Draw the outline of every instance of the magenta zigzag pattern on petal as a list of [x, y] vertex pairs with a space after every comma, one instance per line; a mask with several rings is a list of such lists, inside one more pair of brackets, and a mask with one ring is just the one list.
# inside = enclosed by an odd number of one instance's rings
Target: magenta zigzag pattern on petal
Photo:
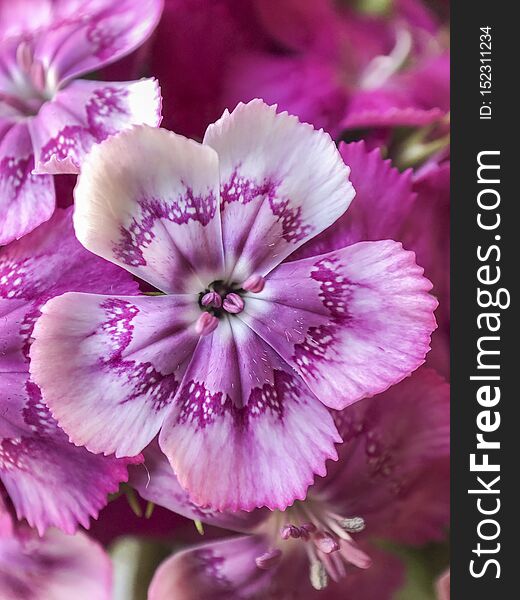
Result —
[[308, 328], [305, 339], [302, 343], [295, 345], [293, 359], [303, 374], [311, 376], [319, 372], [315, 363], [319, 360], [326, 360], [327, 351], [336, 343], [336, 332], [339, 326], [349, 321], [351, 317], [348, 312], [348, 299], [352, 292], [352, 284], [339, 272], [340, 262], [336, 259], [322, 259], [315, 264], [311, 272], [311, 278], [320, 282], [320, 300], [330, 313], [332, 318], [330, 323]]
[[177, 399], [180, 406], [180, 411], [176, 421], [180, 424], [193, 423], [197, 430], [202, 430], [226, 414], [230, 415], [234, 422], [234, 427], [241, 431], [247, 430], [250, 421], [261, 416], [268, 411], [282, 421], [284, 417], [284, 406], [285, 402], [300, 403], [298, 384], [296, 385], [294, 377], [282, 371], [274, 370], [274, 384], [264, 384], [261, 388], [257, 387], [253, 389], [247, 402], [244, 406], [238, 407], [228, 395], [224, 396], [223, 392], [210, 392], [203, 383], [190, 380], [183, 387]]
[[225, 205], [236, 202], [246, 205], [258, 198], [267, 199], [272, 212], [277, 217], [282, 227], [282, 235], [286, 241], [295, 243], [307, 237], [312, 230], [311, 224], [303, 224], [301, 216], [301, 207], [289, 208], [290, 198], [278, 198], [277, 193], [280, 186], [275, 180], [267, 178], [260, 183], [255, 182], [244, 177], [239, 174], [239, 166], [233, 172], [229, 181], [221, 185], [221, 211], [225, 210]]
[[103, 141], [110, 135], [116, 133], [117, 129], [109, 125], [110, 119], [115, 115], [130, 116], [123, 101], [128, 97], [128, 90], [106, 86], [95, 91], [85, 106], [87, 126], [77, 125], [70, 125], [63, 128], [42, 147], [41, 154], [41, 162], [46, 163], [54, 157], [61, 161], [70, 156], [74, 163], [79, 165], [82, 156], [91, 148], [93, 138], [97, 143]]
[[32, 267], [35, 261], [31, 258], [27, 258], [19, 261], [12, 259], [0, 262], [0, 297], [12, 299], [25, 299], [29, 300], [33, 298], [38, 294], [42, 287], [42, 283], [33, 277]]
[[132, 321], [139, 312], [138, 308], [129, 301], [113, 298], [105, 301], [100, 307], [106, 312], [107, 318], [101, 326], [101, 330], [110, 340], [112, 345], [109, 356], [100, 359], [100, 364], [103, 369], [116, 374], [122, 379], [122, 383], [130, 384], [132, 392], [119, 403], [125, 404], [146, 395], [146, 401], [152, 404], [154, 410], [160, 411], [173, 400], [179, 384], [173, 373], [165, 375], [156, 370], [150, 362], [141, 363], [133, 360], [124, 360], [122, 354], [131, 342], [134, 327]]
[[117, 31], [106, 24], [110, 22], [110, 18], [124, 18], [124, 15], [113, 15], [115, 9], [111, 8], [101, 12], [94, 18], [92, 18], [87, 29], [87, 39], [94, 47], [93, 53], [99, 60], [105, 60], [110, 58], [117, 53], [122, 45], [116, 43], [125, 35], [121, 31]]
[[195, 221], [206, 227], [216, 214], [217, 200], [213, 192], [210, 192], [206, 195], [195, 195], [192, 188], [185, 186], [185, 191], [174, 200], [168, 202], [160, 199], [144, 199], [139, 202], [140, 210], [140, 215], [133, 218], [129, 227], [120, 227], [121, 241], [116, 244], [113, 249], [116, 258], [125, 264], [134, 266], [146, 265], [142, 249], [150, 245], [155, 236], [153, 229], [155, 222], [163, 219], [167, 221], [181, 225], [186, 224], [190, 221]]
[[26, 158], [20, 158], [9, 156], [4, 157], [0, 162], [0, 179], [2, 182], [4, 190], [9, 190], [10, 192], [4, 200], [8, 202], [17, 199], [26, 183], [42, 188], [46, 188], [50, 185], [47, 178], [32, 174], [35, 164], [33, 155]]

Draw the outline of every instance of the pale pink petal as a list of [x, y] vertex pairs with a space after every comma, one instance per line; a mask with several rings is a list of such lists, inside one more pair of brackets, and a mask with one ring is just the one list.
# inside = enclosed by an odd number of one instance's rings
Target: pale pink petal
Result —
[[35, 38], [34, 56], [48, 68], [50, 77], [56, 84], [68, 81], [82, 74], [98, 69], [123, 57], [142, 44], [155, 28], [162, 11], [163, 0], [120, 0], [115, 3], [111, 0], [61, 0], [54, 5], [48, 24]]
[[245, 299], [245, 310], [239, 316], [280, 354], [304, 379], [309, 387], [323, 403], [332, 408], [343, 408], [362, 398], [381, 392], [408, 375], [424, 362], [432, 332], [436, 326], [433, 314], [437, 301], [428, 293], [432, 284], [422, 275], [423, 270], [416, 265], [413, 253], [402, 250], [401, 244], [391, 241], [361, 242], [334, 252], [281, 265], [267, 278], [264, 290], [257, 294], [249, 294]]
[[118, 264], [158, 288], [168, 293], [200, 292], [212, 281], [222, 276], [223, 258], [219, 210], [218, 169], [218, 157], [214, 150], [165, 130], [139, 126], [110, 138], [94, 148], [84, 162], [75, 195], [76, 205], [74, 220], [77, 237], [87, 249]]
[[84, 249], [75, 238], [72, 221], [72, 208], [56, 210], [51, 219], [21, 239], [0, 249], [0, 297], [6, 306], [18, 307], [33, 302], [43, 302], [50, 297], [69, 291], [95, 292], [104, 290], [117, 294], [135, 294], [138, 289], [137, 283], [123, 270], [106, 261], [100, 259]]
[[36, 117], [28, 123], [36, 155], [36, 172], [53, 174], [78, 172], [85, 155], [95, 143], [103, 141], [109, 136], [135, 125], [159, 126], [161, 116], [160, 89], [155, 79], [143, 79], [139, 81], [119, 83], [118, 82], [74, 81], [56, 95], [53, 100], [44, 104]]
[[285, 364], [272, 348], [234, 317], [222, 320], [213, 334], [202, 338], [178, 391], [172, 411], [168, 414], [159, 437], [161, 447], [168, 457], [181, 485], [187, 489], [193, 501], [202, 506], [209, 506], [217, 510], [250, 510], [261, 506], [284, 509], [297, 498], [302, 499], [316, 474], [325, 475], [325, 461], [336, 457], [334, 442], [340, 441], [328, 411], [308, 390], [292, 368]]
[[163, 563], [156, 572], [150, 586], [148, 596], [149, 600], [169, 600], [174, 598], [178, 600], [227, 600], [233, 598], [268, 598], [263, 594], [269, 586], [273, 575], [273, 570], [262, 570], [257, 567], [255, 559], [265, 553], [268, 549], [267, 542], [262, 536], [254, 536], [230, 538], [197, 546], [174, 555]]
[[243, 532], [249, 531], [267, 516], [266, 510], [259, 510], [248, 512], [220, 512], [207, 508], [200, 507], [191, 500], [187, 491], [181, 487], [166, 456], [160, 449], [156, 441], [143, 451], [145, 463], [129, 468], [130, 483], [139, 493], [141, 497], [187, 518], [200, 521], [226, 529]]
[[136, 455], [154, 438], [163, 422], [181, 381], [184, 370], [198, 339], [194, 324], [200, 312], [196, 300], [192, 296], [128, 297], [115, 297], [87, 294], [68, 293], [52, 299], [42, 307], [42, 315], [35, 325], [31, 350], [31, 373], [53, 415], [74, 443], [86, 446], [91, 452], [129, 456]]
[[55, 196], [52, 178], [47, 175], [35, 175], [31, 173], [34, 167], [34, 154], [27, 124], [23, 121], [13, 125], [9, 128], [0, 126], [0, 245], [6, 244], [23, 236], [45, 221], [49, 219], [55, 209]]
[[285, 113], [277, 114], [275, 106], [269, 106], [258, 99], [246, 104], [241, 104], [230, 114], [226, 111], [221, 119], [209, 127], [205, 134], [204, 143], [214, 148], [219, 156], [222, 206], [222, 231], [226, 256], [226, 272], [229, 277], [239, 281], [245, 279], [254, 272], [265, 275], [306, 241], [321, 232], [345, 212], [354, 196], [354, 191], [348, 179], [349, 173], [329, 135], [312, 127]]
[[110, 558], [101, 546], [82, 533], [70, 537], [58, 531], [50, 531], [42, 538], [38, 538], [27, 531], [21, 530], [9, 537], [0, 539], [0, 587], [2, 600], [69, 600], [73, 597], [77, 600], [111, 600], [112, 570]]

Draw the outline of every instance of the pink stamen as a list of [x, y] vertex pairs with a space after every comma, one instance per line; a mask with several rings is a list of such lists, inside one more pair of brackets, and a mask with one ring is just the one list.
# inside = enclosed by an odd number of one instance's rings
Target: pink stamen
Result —
[[207, 312], [205, 312], [200, 315], [195, 325], [195, 329], [198, 334], [202, 336], [208, 335], [214, 331], [217, 327], [219, 323], [218, 318]]
[[357, 567], [362, 569], [366, 569], [370, 567], [372, 562], [371, 558], [364, 552], [355, 544], [351, 542], [345, 540], [341, 540], [340, 545], [341, 553], [344, 558], [347, 562], [352, 564]]
[[298, 527], [292, 524], [286, 524], [281, 530], [280, 534], [282, 539], [286, 540], [290, 538], [298, 539], [298, 538], [302, 537], [302, 530]]
[[218, 293], [213, 291], [214, 292], [209, 292], [204, 295], [201, 300], [201, 304], [206, 307], [220, 308], [222, 305], [222, 298]]
[[257, 274], [254, 274], [249, 277], [246, 280], [242, 285], [242, 288], [253, 293], [257, 293], [261, 292], [264, 288], [265, 284], [265, 280], [262, 276]]
[[43, 92], [45, 89], [45, 70], [43, 65], [40, 61], [36, 61], [31, 65], [30, 72], [30, 77], [34, 87], [38, 92]]
[[279, 563], [282, 553], [280, 549], [274, 548], [276, 549], [272, 549], [260, 556], [255, 559], [256, 564], [260, 569], [267, 570], [275, 566]]
[[244, 302], [242, 298], [237, 294], [232, 292], [227, 295], [224, 300], [223, 305], [224, 310], [232, 314], [237, 314], [241, 312], [244, 308]]
[[337, 541], [329, 534], [325, 532], [320, 532], [316, 534], [313, 540], [317, 548], [323, 553], [328, 554], [338, 551], [340, 547]]
[[16, 59], [20, 69], [26, 73], [29, 73], [33, 62], [33, 51], [32, 47], [30, 43], [26, 41], [22, 41], [17, 47], [16, 52]]

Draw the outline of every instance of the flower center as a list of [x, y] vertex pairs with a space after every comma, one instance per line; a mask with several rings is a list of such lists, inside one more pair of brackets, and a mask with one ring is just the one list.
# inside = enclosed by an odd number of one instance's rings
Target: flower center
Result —
[[18, 116], [23, 118], [35, 116], [43, 104], [51, 99], [56, 91], [50, 84], [48, 73], [42, 62], [35, 58], [33, 44], [28, 40], [23, 40], [18, 45], [16, 52], [16, 58], [17, 68], [11, 74], [11, 89], [0, 93], [0, 103], [6, 104], [13, 109]]
[[196, 325], [197, 332], [201, 335], [207, 335], [213, 332], [218, 325], [220, 319], [226, 315], [235, 315], [240, 313], [244, 310], [245, 304], [244, 296], [247, 292], [258, 293], [264, 289], [265, 282], [262, 276], [258, 275], [252, 275], [246, 281], [241, 284], [231, 283], [231, 284], [218, 280], [213, 282], [203, 291], [199, 295], [199, 306], [203, 312], [199, 318]]
[[367, 569], [371, 562], [369, 557], [355, 545], [351, 535], [363, 531], [366, 522], [360, 517], [345, 517], [338, 514], [331, 509], [327, 502], [309, 496], [305, 501], [298, 501], [285, 511], [275, 511], [266, 524], [261, 525], [262, 533], [267, 534], [271, 540], [271, 547], [266, 553], [256, 559], [257, 566], [262, 569], [268, 569], [279, 564], [283, 554], [299, 548], [304, 549], [309, 561], [309, 576], [312, 586], [318, 590], [325, 589], [330, 579], [337, 581], [345, 576], [347, 564]]

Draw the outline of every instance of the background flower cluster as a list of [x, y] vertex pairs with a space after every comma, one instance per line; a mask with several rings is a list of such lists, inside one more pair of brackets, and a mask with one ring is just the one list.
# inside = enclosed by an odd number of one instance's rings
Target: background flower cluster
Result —
[[[447, 532], [449, 521], [449, 3], [437, 0], [0, 0], [0, 599], [207, 600], [223, 598], [290, 599], [429, 600], [449, 598]], [[212, 362], [212, 348], [203, 353], [203, 340], [220, 338], [223, 319], [239, 314], [257, 334], [243, 343], [252, 373], [257, 374], [256, 357], [269, 363], [271, 351], [290, 363], [275, 322], [297, 320], [295, 307], [309, 313], [318, 309], [304, 298], [315, 287], [330, 305], [331, 322], [315, 317], [298, 359], [276, 384], [295, 406], [265, 395], [260, 398], [285, 424], [243, 445], [226, 429], [228, 444], [209, 444], [182, 428], [196, 419], [212, 423], [216, 402], [202, 412], [181, 412], [174, 424], [166, 412], [173, 395], [210, 393], [162, 376], [158, 366], [171, 349], [157, 333], [174, 312], [171, 330], [189, 329], [190, 312], [179, 299], [192, 293], [181, 269], [168, 271], [174, 295], [165, 282], [166, 253], [154, 246], [153, 219], [170, 218], [160, 203], [161, 183], [150, 183], [171, 155], [181, 156], [174, 174], [197, 221], [208, 232], [192, 248], [189, 234], [174, 260], [195, 264], [198, 277], [219, 267], [212, 253], [211, 215], [201, 212], [215, 200], [211, 193], [199, 200], [219, 154], [222, 203], [244, 203], [249, 155], [264, 165], [287, 163], [287, 190], [321, 200], [312, 220], [276, 196], [286, 182], [264, 179], [250, 195], [267, 197], [284, 233], [278, 242], [271, 230], [248, 231], [241, 243], [223, 240], [224, 252], [236, 252], [239, 287], [208, 280], [199, 296], [193, 340], [187, 334], [177, 346]], [[147, 186], [158, 193], [136, 206], [131, 228], [120, 225], [115, 202], [104, 211], [96, 196], [119, 193]], [[312, 364], [312, 353], [332, 363], [329, 339], [348, 329], [351, 348], [331, 371]], [[266, 330], [249, 308], [267, 299], [277, 307]], [[270, 266], [255, 254], [262, 243], [285, 255]], [[139, 394], [154, 402], [153, 420], [132, 407]], [[97, 345], [117, 343], [103, 364], [94, 352]], [[90, 397], [117, 389], [104, 405], [90, 404]], [[141, 363], [129, 376], [126, 346]], [[137, 342], [159, 346], [143, 356]], [[207, 368], [205, 382], [220, 379]], [[159, 127], [181, 135], [156, 135]], [[253, 274], [240, 267], [257, 261]], [[134, 322], [143, 338], [132, 339]], [[234, 427], [245, 418], [234, 411]], [[174, 223], [186, 225], [188, 211]], [[224, 485], [238, 481], [234, 494]], [[223, 344], [221, 358], [232, 356]], [[295, 172], [306, 184], [292, 182]]]

